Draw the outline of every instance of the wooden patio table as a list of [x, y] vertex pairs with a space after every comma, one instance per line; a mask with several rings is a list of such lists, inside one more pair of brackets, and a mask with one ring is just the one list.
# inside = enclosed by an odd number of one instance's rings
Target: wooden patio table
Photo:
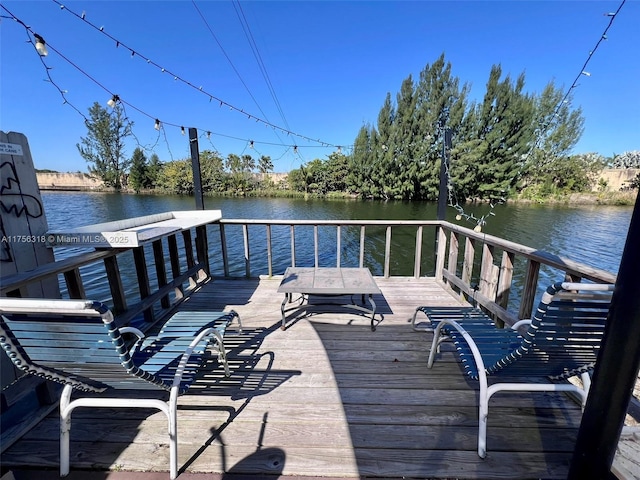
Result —
[[[285, 330], [285, 312], [297, 309], [315, 307], [326, 305], [337, 305], [361, 311], [371, 315], [371, 330], [375, 331], [375, 319], [376, 305], [373, 298], [373, 294], [382, 294], [368, 268], [288, 267], [278, 289], [278, 293], [284, 293], [285, 297], [281, 304], [282, 322], [281, 328]], [[308, 298], [312, 296], [319, 297], [335, 297], [350, 296], [352, 299], [351, 303], [339, 303], [331, 302], [310, 304]], [[285, 305], [292, 302], [293, 292], [301, 295], [299, 304], [285, 309]], [[353, 295], [361, 295], [363, 305], [357, 304], [353, 300]], [[366, 296], [372, 308], [364, 305]]]

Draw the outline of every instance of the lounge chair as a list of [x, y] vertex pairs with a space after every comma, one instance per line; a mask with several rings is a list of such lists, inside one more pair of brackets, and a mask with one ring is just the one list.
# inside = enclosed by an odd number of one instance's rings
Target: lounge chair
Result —
[[[226, 327], [236, 317], [241, 330], [240, 319], [236, 312], [178, 312], [167, 321], [157, 335], [146, 338], [140, 330], [132, 327], [118, 327], [110, 310], [102, 303], [83, 300], [46, 300], [1, 298], [0, 303], [0, 343], [15, 365], [22, 371], [64, 384], [60, 399], [60, 476], [69, 474], [71, 412], [78, 407], [124, 407], [157, 408], [167, 415], [170, 450], [170, 479], [177, 477], [177, 400], [192, 384], [210, 352], [216, 353], [228, 377], [229, 373], [223, 339]], [[141, 391], [169, 391], [169, 401], [154, 398], [139, 398]], [[71, 401], [73, 390], [91, 393]], [[99, 394], [114, 390], [124, 391], [116, 397]], [[130, 347], [122, 336], [127, 334], [134, 334]]]
[[[427, 365], [431, 368], [444, 338], [451, 339], [461, 360], [465, 373], [471, 378], [479, 382], [479, 414], [478, 455], [483, 459], [486, 455], [486, 441], [488, 406], [491, 396], [500, 391], [525, 391], [576, 392], [580, 397], [584, 409], [590, 384], [590, 373], [594, 367], [609, 310], [613, 285], [573, 283], [555, 283], [546, 290], [531, 320], [523, 320], [508, 328], [497, 328], [492, 320], [477, 309], [467, 309], [453, 318], [444, 318], [440, 309], [431, 319], [435, 332]], [[568, 382], [554, 383], [547, 380], [558, 381], [577, 375], [581, 376], [582, 386], [574, 385]], [[499, 382], [500, 377], [510, 377], [508, 382]], [[495, 383], [489, 384], [489, 378], [495, 378]]]

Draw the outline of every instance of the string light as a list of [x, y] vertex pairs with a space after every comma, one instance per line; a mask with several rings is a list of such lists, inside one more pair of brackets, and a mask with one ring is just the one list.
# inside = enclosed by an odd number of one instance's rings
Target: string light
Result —
[[48, 50], [45, 42], [42, 36], [41, 36], [36, 33], [33, 34], [36, 40], [35, 45], [35, 47], [40, 56], [46, 57], [48, 54]]
[[110, 108], [114, 108], [119, 100], [119, 99], [118, 95], [113, 95], [111, 99], [107, 102], [107, 104]]
[[180, 128], [182, 136], [183, 135], [185, 135], [185, 129], [182, 125]]
[[[167, 125], [178, 128], [185, 129], [178, 124], [165, 122], [161, 123], [159, 119], [144, 111], [114, 94], [106, 87], [57, 50], [50, 46], [53, 51], [82, 74], [111, 95], [111, 99], [106, 104], [113, 109], [117, 102], [123, 107], [127, 105], [148, 118], [155, 119], [154, 123], [154, 127], [157, 131], [161, 129], [164, 131], [163, 125]], [[82, 111], [69, 102], [66, 96], [67, 91], [60, 88], [51, 76], [50, 71], [52, 69], [42, 62], [50, 82], [57, 89], [63, 98], [63, 103], [71, 106], [77, 113], [83, 117], [85, 123], [89, 121]], [[10, 17], [22, 25], [28, 33], [35, 35], [27, 25], [9, 11], [4, 5], [0, 5], [1, 8], [11, 15]], [[254, 143], [254, 148], [256, 143], [262, 143], [266, 145], [281, 146], [289, 148], [293, 146], [281, 143], [271, 142], [259, 142], [251, 139]], [[246, 144], [249, 140], [218, 133], [217, 135], [244, 142]], [[329, 144], [323, 144], [315, 146], [307, 146], [310, 147], [325, 147]], [[148, 147], [142, 146], [138, 140], [138, 146], [148, 151]], [[32, 44], [31, 38], [28, 39]], [[43, 57], [39, 57], [42, 61]], [[42, 38], [39, 34], [38, 37]]]
[[199, 86], [197, 86], [189, 81], [184, 79], [179, 75], [163, 67], [144, 55], [130, 47], [104, 30], [104, 26], [99, 27], [77, 13], [66, 7], [57, 0], [51, 0], [56, 4], [60, 6], [62, 10], [68, 12], [77, 18], [109, 38], [115, 43], [139, 57], [162, 72], [173, 76], [174, 80], [182, 83], [209, 97], [210, 100], [215, 98], [222, 105], [228, 106], [230, 110], [238, 112], [248, 116], [249, 119], [253, 118], [258, 122], [270, 127], [275, 131], [294, 136], [311, 142], [318, 143], [325, 147], [336, 147], [336, 145], [306, 136], [292, 131], [287, 128], [281, 127], [254, 115], [249, 115], [241, 109], [207, 92]]
[[[112, 93], [103, 85], [84, 71], [54, 48], [50, 46], [51, 50], [59, 55], [63, 59], [96, 84], [106, 91], [111, 95], [111, 99], [106, 104], [113, 109], [118, 103], [121, 107], [125, 120], [130, 119], [125, 107], [127, 105], [142, 114], [152, 119], [154, 117], [131, 104], [123, 100], [117, 95]], [[142, 145], [135, 133], [131, 130], [131, 135], [135, 139], [137, 146], [146, 151], [153, 151], [158, 144], [161, 136], [163, 136], [171, 161], [173, 157], [164, 126], [164, 124], [178, 128], [178, 125], [160, 121], [159, 119], [155, 118], [154, 123], [154, 129], [158, 131], [158, 135], [153, 145]], [[45, 70], [49, 83], [55, 87], [63, 98], [63, 104], [68, 105], [74, 109], [83, 119], [86, 125], [91, 122], [81, 111], [66, 98], [67, 90], [62, 89], [51, 75], [52, 68], [45, 63], [43, 57], [37, 54]], [[26, 24], [10, 12], [4, 5], [0, 5], [2, 9], [9, 13], [11, 18], [24, 27], [29, 43], [36, 44], [30, 37], [35, 34]], [[282, 146], [288, 147], [285, 153], [292, 147], [281, 143], [267, 142], [252, 142], [257, 143], [264, 143], [269, 145]], [[221, 134], [218, 135], [245, 142], [250, 142], [247, 140]], [[211, 132], [207, 130], [207, 138], [210, 139]]]

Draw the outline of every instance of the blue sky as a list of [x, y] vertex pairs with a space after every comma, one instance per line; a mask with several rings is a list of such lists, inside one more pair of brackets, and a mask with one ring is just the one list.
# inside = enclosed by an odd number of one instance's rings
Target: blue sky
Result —
[[[164, 161], [189, 157], [189, 143], [179, 126], [198, 128], [200, 150], [216, 149], [224, 156], [230, 153], [272, 156], [276, 171], [284, 172], [316, 158], [324, 159], [338, 147], [351, 145], [362, 124], [374, 124], [387, 92], [394, 96], [409, 73], [417, 80], [420, 71], [443, 52], [461, 81], [470, 83], [472, 99], [482, 98], [491, 65], [498, 64], [514, 77], [525, 71], [528, 92], [540, 92], [549, 80], [568, 90], [610, 20], [605, 14], [616, 11], [622, 1], [425, 1], [421, 2], [361, 1], [284, 2], [266, 1], [60, 1], [66, 8], [48, 0], [2, 1], [4, 7], [46, 40], [51, 52], [44, 59], [55, 85], [47, 81], [47, 74], [22, 25], [6, 17], [10, 13], [0, 8], [0, 129], [26, 133], [36, 168], [63, 171], [88, 171], [75, 146], [87, 132], [83, 118], [71, 106], [86, 114], [95, 100], [106, 106], [112, 92], [123, 100], [136, 137], [127, 139], [127, 157], [139, 144], [156, 153]], [[608, 156], [640, 148], [640, 0], [627, 0], [587, 67], [590, 76], [581, 76], [573, 93], [573, 105], [583, 108], [585, 131], [573, 153], [595, 152]], [[245, 20], [280, 107], [273, 99], [239, 18]], [[85, 19], [137, 53], [121, 46], [71, 13], [85, 14]], [[164, 123], [160, 133], [153, 128], [155, 117]], [[65, 91], [67, 106], [57, 88]], [[154, 63], [180, 77], [163, 72]]]

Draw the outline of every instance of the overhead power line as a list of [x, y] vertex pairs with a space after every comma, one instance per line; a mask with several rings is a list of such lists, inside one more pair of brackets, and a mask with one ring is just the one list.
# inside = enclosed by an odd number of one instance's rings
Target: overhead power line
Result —
[[176, 80], [190, 87], [204, 95], [208, 98], [210, 102], [214, 100], [222, 106], [226, 106], [231, 110], [243, 114], [249, 119], [270, 127], [276, 131], [299, 138], [306, 141], [316, 143], [324, 147], [329, 147], [338, 148], [338, 145], [292, 131], [287, 128], [279, 126], [265, 119], [244, 111], [244, 109], [239, 108], [229, 103], [206, 91], [203, 86], [197, 86], [179, 75], [163, 67], [143, 54], [119, 40], [107, 32], [103, 26], [99, 27], [88, 20], [87, 19], [85, 13], [79, 14], [68, 8], [58, 0], [51, 0], [61, 8], [61, 10], [65, 10], [94, 29], [107, 37], [115, 43], [116, 47], [120, 47], [129, 51], [132, 57], [140, 58], [148, 64], [157, 68], [161, 73], [170, 75]]
[[269, 119], [262, 109], [240, 73], [229, 56], [209, 24], [206, 18], [195, 2], [195, 0], [192, 0], [192, 3], [206, 27], [212, 37], [222, 52], [225, 57], [247, 92], [251, 98], [254, 102], [260, 112], [268, 122]]
[[255, 58], [273, 100], [287, 129], [290, 128], [279, 100], [276, 93], [261, 55], [239, 0], [235, 0], [234, 5], [235, 10]]

